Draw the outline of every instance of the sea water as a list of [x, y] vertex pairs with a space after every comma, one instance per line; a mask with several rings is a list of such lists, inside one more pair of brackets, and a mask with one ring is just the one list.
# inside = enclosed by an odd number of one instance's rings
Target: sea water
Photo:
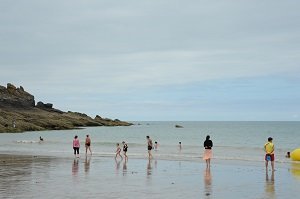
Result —
[[[9, 154], [44, 155], [48, 156], [69, 157], [73, 157], [72, 141], [75, 135], [78, 135], [81, 143], [80, 153], [84, 156], [85, 152], [84, 142], [86, 135], [89, 134], [92, 141], [91, 148], [94, 156], [113, 156], [116, 149], [116, 143], [120, 143], [125, 140], [128, 144], [128, 157], [143, 158], [147, 157], [147, 143], [146, 136], [149, 135], [153, 142], [158, 141], [158, 149], [152, 151], [154, 157], [158, 159], [183, 160], [201, 160], [203, 152], [203, 145], [206, 135], [210, 135], [213, 142], [213, 158], [216, 159], [251, 161], [263, 161], [264, 157], [264, 152], [263, 147], [268, 137], [272, 137], [275, 145], [276, 161], [283, 162], [291, 161], [285, 157], [286, 152], [294, 149], [300, 147], [300, 138], [299, 134], [300, 126], [300, 122], [196, 122], [188, 122], [134, 122], [133, 126], [109, 127], [89, 127], [73, 130], [59, 130], [32, 132], [16, 133], [4, 133], [0, 134], [0, 153]], [[39, 136], [43, 137], [44, 141], [39, 141]], [[182, 144], [182, 149], [178, 147], [180, 141]], [[176, 128], [175, 125], [179, 125], [184, 128]]]

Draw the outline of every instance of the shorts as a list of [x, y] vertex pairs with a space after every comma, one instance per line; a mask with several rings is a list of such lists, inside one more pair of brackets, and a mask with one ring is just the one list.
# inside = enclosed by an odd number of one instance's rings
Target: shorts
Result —
[[265, 160], [268, 161], [274, 161], [275, 159], [275, 158], [274, 154], [266, 154], [265, 156]]
[[90, 143], [87, 143], [85, 144], [87, 148], [88, 147], [90, 146]]
[[152, 146], [148, 146], [148, 149], [149, 151], [152, 150]]

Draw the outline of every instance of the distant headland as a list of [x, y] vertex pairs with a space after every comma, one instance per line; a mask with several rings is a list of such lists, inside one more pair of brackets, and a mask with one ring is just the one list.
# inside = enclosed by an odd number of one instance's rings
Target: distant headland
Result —
[[40, 102], [35, 103], [35, 100], [33, 95], [25, 91], [23, 87], [21, 86], [18, 88], [9, 82], [6, 87], [0, 85], [0, 132], [17, 132], [30, 131], [53, 130], [73, 129], [82, 127], [93, 126], [129, 126], [133, 124], [128, 122], [127, 122], [116, 119], [112, 120], [113, 119], [103, 118], [98, 115], [94, 118], [92, 118], [87, 115], [83, 113], [73, 112], [70, 111], [66, 112], [53, 108], [53, 104]]

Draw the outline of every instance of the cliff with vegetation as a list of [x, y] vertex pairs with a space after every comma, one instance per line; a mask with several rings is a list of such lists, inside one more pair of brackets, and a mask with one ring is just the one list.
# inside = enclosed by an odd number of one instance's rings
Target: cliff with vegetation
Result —
[[17, 132], [30, 131], [53, 130], [71, 129], [90, 126], [129, 126], [133, 124], [116, 119], [112, 120], [113, 119], [103, 118], [98, 115], [94, 118], [82, 113], [68, 111], [66, 112], [53, 108], [53, 104], [49, 103], [37, 102], [39, 103], [35, 104], [34, 96], [29, 93], [25, 91], [23, 87], [18, 88], [8, 82], [7, 87], [5, 87], [0, 85], [0, 132]]

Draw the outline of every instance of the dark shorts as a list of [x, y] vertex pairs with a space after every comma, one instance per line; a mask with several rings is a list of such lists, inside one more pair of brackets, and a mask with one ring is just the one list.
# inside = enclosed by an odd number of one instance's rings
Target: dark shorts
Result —
[[148, 146], [148, 150], [152, 150], [152, 146]]
[[88, 147], [90, 146], [90, 143], [88, 143], [84, 144]]
[[275, 159], [275, 158], [274, 154], [266, 154], [265, 156], [265, 160], [268, 161], [274, 161]]

